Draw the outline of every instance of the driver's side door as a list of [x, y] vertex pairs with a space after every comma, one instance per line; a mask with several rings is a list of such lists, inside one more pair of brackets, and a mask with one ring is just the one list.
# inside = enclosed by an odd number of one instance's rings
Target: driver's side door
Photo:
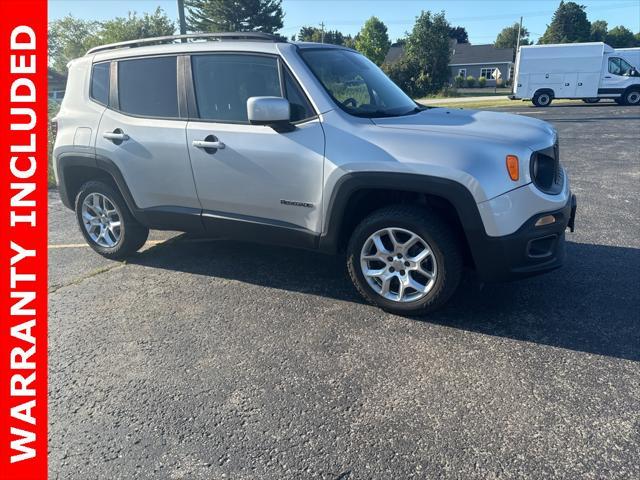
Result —
[[603, 70], [604, 72], [600, 88], [608, 91], [601, 93], [621, 93], [628, 86], [630, 77], [626, 75], [627, 71], [628, 63], [618, 57], [605, 57], [605, 66]]
[[[199, 199], [203, 208], [203, 220], [208, 230], [215, 234], [223, 234], [229, 227], [236, 233], [245, 234], [268, 235], [274, 231], [285, 239], [296, 237], [296, 230], [304, 236], [312, 237], [321, 232], [323, 167], [324, 157], [324, 133], [318, 116], [293, 77], [276, 56], [253, 54], [208, 53], [199, 55], [192, 55], [190, 60], [193, 79], [193, 100], [197, 105], [197, 119], [188, 121], [187, 130], [187, 142]], [[258, 96], [282, 96], [288, 98], [292, 106], [292, 119], [296, 127], [292, 132], [279, 133], [270, 127], [250, 124], [247, 118], [247, 99]], [[201, 141], [220, 141], [219, 149], [203, 148]]]

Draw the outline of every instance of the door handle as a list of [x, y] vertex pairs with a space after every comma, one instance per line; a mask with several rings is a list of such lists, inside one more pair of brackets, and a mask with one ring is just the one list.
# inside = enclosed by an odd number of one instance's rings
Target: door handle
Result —
[[118, 145], [125, 141], [129, 139], [129, 136], [122, 131], [122, 130], [118, 128], [111, 132], [104, 132], [103, 135], [104, 138], [111, 141], [115, 144]]
[[226, 146], [223, 142], [219, 141], [218, 138], [213, 135], [209, 135], [203, 140], [194, 140], [191, 144], [195, 147], [204, 149], [205, 153], [214, 154], [220, 149], [224, 149]]
[[609, 79], [613, 77], [610, 76], [606, 76], [603, 78]]
[[224, 142], [218, 141], [195, 140], [192, 143], [193, 146], [198, 148], [209, 149], [223, 149], [227, 146], [223, 143]]

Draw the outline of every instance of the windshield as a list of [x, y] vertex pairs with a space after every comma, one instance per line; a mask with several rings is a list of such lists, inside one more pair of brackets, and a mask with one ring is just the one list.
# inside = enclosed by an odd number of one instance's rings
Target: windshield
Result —
[[341, 108], [351, 114], [364, 117], [378, 117], [408, 115], [423, 110], [382, 72], [377, 66], [362, 55], [352, 51], [339, 49], [318, 48], [320, 49], [303, 49], [299, 52], [314, 74]]

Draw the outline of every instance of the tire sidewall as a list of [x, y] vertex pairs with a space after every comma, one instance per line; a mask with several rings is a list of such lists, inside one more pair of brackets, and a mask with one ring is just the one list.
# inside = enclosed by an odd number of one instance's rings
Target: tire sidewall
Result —
[[[552, 101], [552, 95], [546, 92], [544, 92], [535, 95], [533, 100], [535, 105], [541, 107], [546, 107], [550, 105]], [[545, 99], [546, 97], [546, 102], [542, 102], [540, 98]]]
[[[369, 223], [363, 228], [358, 227], [350, 240], [348, 250], [348, 257], [349, 267], [355, 275], [359, 290], [365, 294], [368, 300], [385, 310], [395, 313], [418, 313], [430, 305], [442, 289], [448, 273], [448, 261], [441, 247], [441, 243], [445, 241], [432, 233], [429, 229], [426, 222], [416, 222], [401, 218], [392, 220], [384, 219]], [[365, 278], [361, 268], [360, 255], [365, 242], [374, 232], [387, 228], [400, 228], [409, 230], [418, 235], [431, 247], [434, 256], [438, 271], [435, 283], [427, 295], [421, 299], [410, 302], [394, 302], [383, 297], [373, 290]]]

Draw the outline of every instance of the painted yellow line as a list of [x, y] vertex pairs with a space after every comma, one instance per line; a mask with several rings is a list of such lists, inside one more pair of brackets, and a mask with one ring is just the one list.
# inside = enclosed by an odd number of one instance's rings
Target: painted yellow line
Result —
[[[89, 244], [83, 243], [81, 244], [58, 244], [48, 245], [48, 249], [59, 249], [80, 248], [89, 248]], [[145, 245], [156, 245], [164, 242], [167, 240], [148, 240]]]

